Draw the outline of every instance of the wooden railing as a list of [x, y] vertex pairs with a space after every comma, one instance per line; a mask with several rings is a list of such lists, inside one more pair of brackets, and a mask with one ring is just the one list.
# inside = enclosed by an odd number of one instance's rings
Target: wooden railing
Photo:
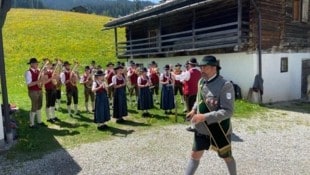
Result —
[[248, 23], [243, 22], [242, 32], [240, 32], [243, 36], [238, 35], [238, 22], [232, 22], [225, 24], [209, 27], [167, 34], [161, 35], [155, 37], [145, 38], [133, 40], [122, 42], [117, 43], [117, 54], [119, 57], [126, 56], [124, 57], [137, 56], [143, 56], [155, 54], [163, 54], [180, 52], [185, 51], [191, 51], [212, 49], [232, 47], [238, 45], [238, 41], [242, 38], [248, 37]]

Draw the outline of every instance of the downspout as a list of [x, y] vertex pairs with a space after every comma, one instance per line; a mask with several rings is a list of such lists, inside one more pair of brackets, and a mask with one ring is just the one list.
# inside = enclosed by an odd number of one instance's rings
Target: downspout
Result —
[[[255, 1], [253, 0], [251, 0], [252, 3], [256, 11], [258, 17], [257, 26], [257, 33], [258, 41], [257, 45], [258, 53], [258, 71], [259, 75], [258, 73], [260, 79], [262, 79], [262, 53], [261, 49], [262, 51], [262, 45], [261, 47], [262, 43], [261, 34], [262, 33], [261, 26], [261, 13]], [[262, 102], [262, 93], [260, 96], [260, 102]]]

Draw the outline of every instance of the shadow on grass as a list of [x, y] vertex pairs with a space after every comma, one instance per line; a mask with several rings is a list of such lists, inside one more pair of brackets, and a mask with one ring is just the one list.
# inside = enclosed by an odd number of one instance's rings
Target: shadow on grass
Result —
[[75, 115], [73, 115], [72, 119], [73, 118], [82, 122], [85, 122], [90, 123], [94, 122], [94, 120], [80, 113], [81, 114]]
[[111, 132], [111, 135], [114, 136], [123, 137], [127, 137], [127, 135], [131, 134], [135, 131], [131, 129], [129, 130], [121, 129], [114, 127], [110, 126], [105, 130]]
[[153, 117], [151, 118], [155, 118], [159, 120], [169, 120], [170, 118], [170, 116], [165, 114], [159, 115], [161, 114], [155, 114], [151, 116]]
[[125, 120], [121, 123], [118, 124], [124, 125], [137, 126], [152, 126], [150, 124], [142, 123], [143, 122], [138, 122], [130, 120]]
[[127, 109], [128, 113], [134, 114], [138, 114], [139, 112], [136, 110], [131, 109]]
[[90, 126], [87, 124], [71, 123], [64, 121], [58, 121], [60, 122], [56, 122], [53, 124], [60, 126], [62, 128], [75, 128], [82, 127], [87, 128]]
[[[61, 172], [66, 172], [70, 174], [77, 174], [81, 171], [81, 167], [77, 164], [71, 156], [61, 145], [56, 138], [58, 136], [73, 136], [81, 133], [78, 131], [66, 129], [57, 129], [41, 126], [37, 128], [29, 128], [29, 112], [23, 109], [19, 109], [19, 110], [12, 118], [17, 121], [18, 125], [18, 138], [16, 142], [12, 148], [4, 154], [8, 161], [13, 160], [18, 160], [21, 162], [29, 160], [37, 159], [41, 159], [43, 156], [56, 150], [62, 151], [61, 158], [63, 160], [65, 160], [65, 162], [59, 164], [55, 163], [54, 172], [56, 174], [61, 174]], [[30, 171], [34, 174], [41, 174], [43, 169], [29, 167], [29, 171]], [[69, 166], [70, 166], [70, 171], [65, 169]], [[67, 166], [63, 166], [64, 163]]]

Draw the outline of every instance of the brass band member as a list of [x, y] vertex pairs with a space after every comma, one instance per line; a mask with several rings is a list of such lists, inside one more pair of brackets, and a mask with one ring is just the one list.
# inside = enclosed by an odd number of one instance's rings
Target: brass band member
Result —
[[46, 124], [42, 122], [41, 118], [42, 98], [42, 88], [41, 90], [42, 79], [40, 79], [40, 71], [38, 68], [38, 62], [36, 58], [31, 58], [27, 64], [29, 63], [30, 67], [25, 73], [25, 78], [28, 89], [28, 96], [30, 97], [31, 103], [31, 108], [29, 116], [30, 123], [29, 127], [32, 128], [36, 128], [34, 120], [36, 115], [37, 119], [37, 123], [42, 126], [46, 126]]
[[72, 99], [73, 97], [74, 109], [74, 113], [77, 114], [78, 114], [78, 90], [77, 86], [78, 76], [74, 71], [73, 68], [71, 71], [71, 64], [67, 61], [65, 61], [64, 64], [64, 68], [65, 68], [64, 72], [61, 73], [61, 81], [66, 87], [67, 105], [68, 114], [71, 116], [71, 107]]
[[130, 102], [134, 101], [131, 98], [134, 94], [136, 98], [135, 99], [137, 102], [138, 94], [138, 88], [137, 83], [138, 75], [137, 68], [136, 64], [132, 61], [130, 62], [130, 66], [127, 71], [127, 77], [129, 81], [128, 90], [129, 90]]
[[159, 69], [156, 62], [154, 61], [153, 60], [149, 66], [149, 70], [148, 75], [150, 77], [152, 84], [153, 88], [152, 86], [152, 93], [155, 97], [154, 98], [156, 104], [159, 104], [158, 98], [159, 90], [159, 76], [160, 74]]
[[181, 81], [181, 77], [183, 72], [181, 68], [183, 66], [179, 63], [177, 63], [174, 68], [173, 73], [175, 77], [174, 93], [175, 96], [179, 93], [181, 97], [181, 104], [185, 103], [184, 102], [183, 89], [183, 83]]
[[191, 110], [195, 102], [197, 94], [197, 90], [198, 82], [201, 77], [201, 73], [199, 68], [197, 66], [198, 62], [197, 62], [196, 58], [191, 58], [188, 62], [188, 69], [184, 75], [184, 76], [183, 80], [181, 80], [183, 83], [183, 92], [186, 104], [186, 111], [183, 112], [187, 112]]
[[89, 97], [91, 101], [92, 110], [94, 113], [95, 103], [95, 98], [94, 94], [92, 90], [93, 79], [93, 75], [89, 66], [85, 66], [85, 71], [81, 79], [81, 83], [84, 85], [84, 89], [85, 105], [86, 112], [90, 113], [90, 111], [88, 107]]
[[55, 115], [55, 111], [56, 93], [57, 93], [56, 90], [57, 81], [55, 81], [55, 78], [59, 77], [53, 73], [56, 73], [54, 72], [54, 68], [51, 62], [50, 61], [47, 65], [47, 67], [46, 71], [44, 75], [44, 82], [46, 97], [46, 111], [47, 121], [53, 123], [56, 121], [60, 121], [59, 120]]
[[91, 65], [89, 66], [91, 74], [95, 75], [95, 74], [97, 70], [96, 61], [92, 60], [91, 63]]
[[[234, 108], [234, 89], [232, 83], [222, 78], [218, 73], [220, 67], [215, 57], [213, 56], [204, 56], [200, 65], [203, 77], [199, 80], [199, 84], [197, 98], [195, 104], [187, 116], [195, 126], [196, 129], [194, 133], [194, 142], [192, 150], [191, 159], [188, 164], [185, 175], [190, 175], [194, 174], [199, 164], [199, 162], [205, 150], [208, 150], [211, 145], [218, 150], [218, 156], [224, 159], [229, 171], [229, 175], [236, 175], [236, 164], [232, 154], [230, 143], [231, 143], [231, 136], [232, 132], [230, 120], [233, 114]], [[212, 132], [211, 129], [205, 130], [211, 125], [215, 125], [220, 126], [222, 130], [222, 134]], [[228, 142], [228, 146], [227, 149], [221, 150], [215, 145], [220, 145], [220, 142]], [[218, 138], [224, 136], [226, 139], [219, 140]]]
[[166, 71], [160, 75], [160, 83], [162, 84], [161, 99], [160, 108], [164, 110], [165, 110], [165, 114], [172, 114], [172, 112], [171, 110], [175, 108], [175, 104], [173, 86], [174, 88], [175, 79], [173, 75], [170, 70], [170, 66], [169, 65], [165, 65], [164, 70]]
[[[60, 110], [61, 104], [61, 88], [62, 84], [61, 80], [60, 75], [62, 71], [62, 64], [59, 60], [59, 63], [53, 65], [54, 69], [54, 73], [55, 75], [54, 79], [56, 86], [56, 99], [55, 110]], [[58, 66], [58, 67], [56, 66], [57, 64]]]
[[111, 62], [110, 62], [106, 65], [105, 76], [106, 81], [108, 84], [108, 95], [110, 102], [110, 106], [112, 103], [113, 99], [112, 99], [114, 95], [113, 94], [114, 91], [112, 83], [112, 78], [115, 74], [114, 68], [114, 64]]

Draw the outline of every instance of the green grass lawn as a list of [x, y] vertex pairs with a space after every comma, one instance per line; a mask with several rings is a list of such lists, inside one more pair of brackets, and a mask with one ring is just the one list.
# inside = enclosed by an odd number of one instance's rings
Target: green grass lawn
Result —
[[[177, 118], [173, 115], [166, 115], [162, 112], [157, 104], [150, 112], [153, 116], [149, 118], [141, 118], [141, 112], [136, 110], [136, 106], [128, 103], [129, 111], [129, 116], [126, 124], [116, 124], [114, 120], [109, 122], [110, 129], [105, 132], [98, 131], [93, 121], [93, 114], [84, 113], [84, 106], [83, 87], [79, 85], [79, 108], [82, 115], [71, 117], [66, 114], [65, 94], [62, 95], [62, 111], [56, 112], [57, 116], [62, 121], [55, 124], [48, 124], [48, 128], [30, 129], [28, 126], [28, 112], [30, 108], [30, 101], [28, 96], [24, 78], [24, 73], [28, 68], [27, 63], [30, 57], [36, 57], [40, 60], [45, 57], [53, 59], [58, 58], [72, 62], [76, 60], [80, 63], [79, 71], [82, 72], [84, 66], [90, 64], [91, 60], [96, 60], [97, 63], [105, 67], [106, 63], [110, 61], [115, 62], [116, 58], [114, 52], [114, 30], [101, 31], [103, 24], [109, 21], [109, 17], [48, 10], [36, 10], [12, 9], [8, 14], [7, 20], [4, 29], [4, 42], [5, 54], [7, 85], [10, 103], [16, 104], [20, 111], [13, 117], [18, 121], [19, 127], [18, 131], [19, 137], [17, 144], [5, 155], [12, 159], [25, 159], [41, 157], [47, 153], [62, 148], [71, 148], [81, 144], [122, 137], [153, 127], [157, 127], [179, 123], [184, 123], [183, 106], [178, 99], [178, 113]], [[266, 110], [258, 105], [250, 104], [244, 101], [236, 101], [236, 105], [235, 117], [249, 117]], [[43, 121], [46, 121], [45, 112], [44, 107], [42, 110]], [[119, 36], [124, 38], [124, 32], [119, 30]]]

